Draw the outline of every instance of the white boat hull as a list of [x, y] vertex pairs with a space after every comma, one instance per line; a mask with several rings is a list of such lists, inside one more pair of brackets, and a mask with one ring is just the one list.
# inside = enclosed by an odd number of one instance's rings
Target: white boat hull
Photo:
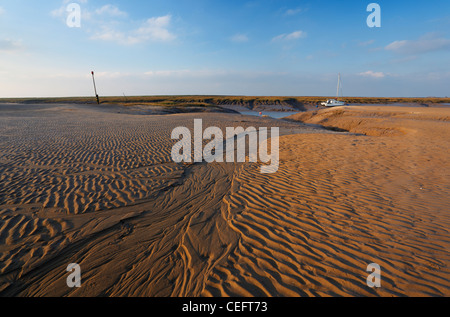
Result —
[[322, 103], [322, 106], [328, 107], [345, 106], [345, 102], [339, 101], [332, 99], [326, 102]]
[[334, 104], [326, 105], [326, 107], [334, 107], [341, 106], [345, 106], [345, 103], [338, 103]]
[[345, 102], [336, 100], [339, 98], [339, 94], [341, 83], [341, 77], [339, 73], [338, 78], [337, 92], [336, 99], [330, 99], [325, 102], [321, 103], [322, 106], [329, 107], [345, 106], [346, 105]]

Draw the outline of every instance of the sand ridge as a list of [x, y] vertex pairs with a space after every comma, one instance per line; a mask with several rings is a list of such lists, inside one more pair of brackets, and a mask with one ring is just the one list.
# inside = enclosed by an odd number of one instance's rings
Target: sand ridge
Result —
[[[163, 116], [133, 115], [71, 105], [41, 106], [37, 108], [5, 106], [0, 117], [0, 295], [5, 296], [405, 296], [448, 296], [450, 287], [450, 245], [448, 205], [448, 121], [446, 112], [408, 117], [400, 114], [398, 109], [348, 109], [329, 120], [332, 127], [353, 127], [353, 120], [360, 120], [355, 133], [335, 132], [298, 123], [232, 114], [200, 113]], [[179, 126], [192, 127], [194, 118], [202, 118], [206, 126], [281, 126], [283, 135], [280, 139], [280, 170], [275, 174], [260, 174], [258, 163], [174, 164], [170, 157], [172, 128]], [[65, 283], [68, 263], [79, 263], [82, 269], [83, 288], [70, 290]], [[373, 289], [366, 286], [367, 265], [373, 262], [380, 264], [382, 271], [382, 289]], [[328, 112], [343, 109], [327, 109], [309, 116], [308, 123], [322, 123]], [[375, 129], [397, 129], [403, 133], [369, 133]]]
[[[2, 171], [1, 205], [0, 288], [4, 295], [51, 296], [71, 295], [78, 296], [104, 295], [119, 296], [180, 296], [200, 294], [204, 283], [198, 276], [208, 277], [207, 271], [232, 248], [235, 234], [220, 222], [221, 200], [227, 192], [238, 164], [174, 164], [170, 158], [171, 146], [176, 142], [169, 137], [172, 129], [178, 126], [192, 127], [194, 118], [202, 117], [209, 126], [255, 126], [262, 123], [260, 118], [248, 118], [238, 115], [195, 114], [163, 116], [143, 116], [103, 112], [74, 106], [26, 108], [22, 112], [7, 108], [2, 119], [1, 167]], [[78, 262], [85, 272], [84, 279], [88, 286], [78, 291], [68, 290], [63, 277], [67, 263]], [[275, 126], [279, 122], [268, 119], [263, 121], [265, 126]], [[299, 124], [285, 125], [295, 129]]]
[[[448, 200], [445, 193], [448, 189], [448, 175], [443, 175], [438, 171], [430, 173], [430, 167], [416, 168], [412, 176], [404, 162], [414, 158], [416, 153], [396, 155], [382, 165], [385, 156], [374, 154], [385, 152], [385, 145], [379, 145], [363, 136], [311, 135], [281, 138], [281, 161], [280, 172], [273, 177], [261, 175], [255, 170], [248, 170], [240, 176], [241, 187], [229, 198], [230, 213], [234, 214], [231, 225], [241, 238], [239, 246], [228, 259], [227, 263], [215, 268], [203, 295], [210, 296], [441, 296], [449, 294], [449, 229]], [[372, 289], [366, 286], [366, 268], [369, 263], [378, 263], [382, 269], [382, 289]], [[336, 159], [336, 153], [341, 153], [341, 157]], [[392, 161], [398, 161], [399, 165], [393, 165]]]

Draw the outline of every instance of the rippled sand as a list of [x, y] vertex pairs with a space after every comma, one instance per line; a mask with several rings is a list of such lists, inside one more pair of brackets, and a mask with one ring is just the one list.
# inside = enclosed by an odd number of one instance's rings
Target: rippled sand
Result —
[[[450, 241], [448, 146], [448, 119], [423, 117], [418, 128], [414, 122], [414, 134], [408, 122], [394, 122], [403, 131], [400, 135], [369, 136], [335, 132], [291, 122], [229, 114], [205, 113], [158, 116], [126, 114], [104, 108], [69, 105], [0, 105], [0, 296], [347, 296], [450, 295], [449, 249]], [[259, 174], [259, 164], [206, 163], [192, 164], [174, 164], [170, 156], [172, 146], [171, 131], [178, 126], [192, 127], [195, 118], [202, 118], [205, 126], [282, 127], [280, 168], [277, 174]], [[373, 262], [380, 264], [382, 271], [382, 289], [373, 289], [366, 286], [367, 265]], [[68, 263], [78, 263], [82, 270], [82, 288], [70, 290], [66, 284]]]

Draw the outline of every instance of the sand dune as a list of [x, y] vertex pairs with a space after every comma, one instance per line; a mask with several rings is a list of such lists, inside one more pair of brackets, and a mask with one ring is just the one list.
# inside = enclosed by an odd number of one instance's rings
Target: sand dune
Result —
[[[240, 236], [239, 245], [223, 264], [215, 268], [202, 295], [215, 296], [422, 296], [448, 296], [450, 292], [450, 243], [450, 223], [448, 191], [450, 187], [448, 163], [449, 139], [448, 109], [411, 109], [359, 107], [358, 108], [328, 109], [314, 114], [308, 113], [292, 116], [309, 119], [304, 121], [377, 136], [315, 134], [288, 136], [281, 138], [281, 169], [276, 175], [261, 175], [256, 168], [245, 169], [236, 179], [238, 185], [227, 200], [231, 226]], [[369, 263], [378, 263], [382, 269], [382, 287], [377, 290], [366, 286], [366, 268]]]
[[[446, 109], [419, 109], [427, 113], [409, 113], [407, 109], [380, 109], [358, 108], [330, 109], [293, 118], [359, 133], [340, 133], [296, 123], [232, 114], [197, 113], [162, 116], [144, 116], [102, 111], [74, 105], [48, 106], [21, 106], [3, 105], [0, 119], [0, 296], [401, 296], [405, 295], [450, 296], [450, 237], [448, 148], [448, 114]], [[282, 127], [280, 170], [275, 174], [261, 174], [257, 163], [174, 164], [170, 158], [172, 129], [178, 126], [192, 127], [194, 118], [203, 118], [205, 126]], [[373, 290], [366, 285], [366, 266], [374, 261], [382, 267], [382, 288]], [[82, 269], [82, 288], [70, 289], [66, 284], [68, 263], [78, 263]]]
[[[432, 108], [414, 107], [392, 106], [349, 106], [329, 108], [319, 111], [307, 112], [293, 115], [288, 118], [290, 119], [311, 124], [319, 124], [329, 128], [335, 128], [355, 133], [359, 133], [372, 136], [395, 135], [400, 135], [417, 132], [416, 125], [420, 123], [420, 128], [422, 131], [426, 129], [431, 133], [445, 132], [447, 125], [441, 123], [450, 122], [450, 108]], [[436, 124], [441, 126], [436, 128]], [[440, 134], [436, 136], [440, 139]]]

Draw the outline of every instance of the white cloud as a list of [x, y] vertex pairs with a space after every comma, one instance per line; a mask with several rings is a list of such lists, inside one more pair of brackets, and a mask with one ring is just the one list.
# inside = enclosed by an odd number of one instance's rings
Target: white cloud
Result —
[[65, 6], [61, 6], [60, 8], [52, 10], [50, 13], [51, 16], [57, 18], [63, 17], [66, 13], [66, 8]]
[[0, 8], [0, 16], [4, 14], [5, 12], [5, 11], [1, 6]]
[[434, 34], [428, 34], [423, 36], [417, 40], [407, 40], [395, 41], [386, 46], [385, 50], [391, 51], [400, 54], [405, 54], [410, 55], [419, 54], [436, 51], [443, 50], [450, 50], [450, 39], [441, 38], [437, 38]]
[[385, 73], [381, 72], [366, 71], [366, 72], [359, 73], [358, 75], [365, 77], [378, 78], [383, 78], [387, 75]]
[[272, 39], [272, 41], [289, 41], [298, 39], [303, 38], [305, 38], [307, 34], [303, 31], [299, 30], [288, 34], [282, 34], [277, 36]]
[[301, 8], [297, 8], [295, 9], [290, 9], [286, 10], [285, 15], [290, 16], [295, 15], [303, 11], [302, 10]]
[[[169, 29], [171, 25], [171, 15], [162, 16], [149, 18], [144, 21], [137, 21], [130, 18], [128, 13], [119, 9], [120, 8], [112, 4], [107, 4], [100, 7], [90, 7], [87, 5], [81, 5], [81, 18], [83, 22], [87, 27], [83, 28], [92, 40], [97, 40], [113, 42], [123, 45], [132, 45], [150, 41], [168, 42], [174, 40], [176, 37]], [[62, 0], [62, 6], [50, 12], [50, 15], [64, 22], [68, 14], [67, 9], [68, 2], [73, 2], [73, 0]], [[78, 0], [77, 3], [86, 4], [89, 0]]]
[[[86, 4], [89, 1], [85, 0], [76, 0], [78, 1], [70, 0], [64, 0], [62, 5], [58, 8], [51, 11], [50, 14], [52, 17], [60, 19], [64, 24], [69, 13], [67, 10], [69, 2], [70, 3]], [[81, 8], [81, 17], [83, 21], [91, 18], [92, 12], [89, 11], [86, 7], [87, 6], [80, 6]]]
[[120, 10], [118, 7], [110, 4], [105, 5], [97, 9], [91, 8], [86, 5], [88, 1], [86, 0], [76, 0], [78, 1], [70, 0], [64, 0], [62, 5], [58, 8], [51, 11], [50, 15], [55, 18], [59, 18], [65, 22], [68, 15], [68, 4], [73, 2], [80, 4], [81, 10], [81, 17], [83, 21], [90, 20], [94, 17], [96, 21], [101, 21], [101, 17], [107, 18], [111, 20], [111, 18], [123, 18], [128, 17], [128, 13]]
[[167, 16], [156, 17], [148, 19], [136, 32], [137, 37], [142, 40], [146, 41], [146, 40], [169, 41], [175, 39], [175, 35], [171, 33], [168, 29], [170, 25], [171, 21], [171, 15], [165, 15]]
[[169, 31], [169, 29], [171, 22], [171, 18], [170, 14], [165, 16], [150, 18], [144, 22], [136, 29], [128, 31], [117, 30], [109, 24], [105, 24], [101, 26], [101, 30], [93, 35], [91, 39], [115, 42], [124, 45], [133, 45], [149, 41], [157, 41], [168, 42], [173, 40], [177, 37]]
[[241, 43], [248, 42], [249, 40], [248, 36], [247, 35], [238, 33], [231, 37], [231, 41], [237, 43]]
[[122, 43], [128, 42], [127, 41], [127, 37], [124, 32], [117, 31], [112, 29], [107, 26], [102, 26], [101, 29], [103, 29], [92, 36], [91, 35], [91, 39], [95, 40], [112, 41], [116, 41]]
[[188, 70], [161, 70], [159, 71], [148, 71], [144, 73], [144, 75], [153, 77], [154, 76], [170, 76], [175, 75], [179, 76], [180, 75], [188, 74], [191, 72]]
[[100, 8], [95, 11], [96, 14], [101, 15], [108, 15], [112, 17], [127, 17], [128, 15], [126, 12], [122, 11], [117, 7], [113, 5], [109, 4], [107, 4]]
[[171, 78], [197, 78], [212, 77], [228, 75], [231, 71], [215, 70], [195, 70], [184, 69], [180, 70], [165, 70], [149, 71], [144, 73], [145, 76], [150, 77], [155, 77], [164, 78], [162, 77]]

